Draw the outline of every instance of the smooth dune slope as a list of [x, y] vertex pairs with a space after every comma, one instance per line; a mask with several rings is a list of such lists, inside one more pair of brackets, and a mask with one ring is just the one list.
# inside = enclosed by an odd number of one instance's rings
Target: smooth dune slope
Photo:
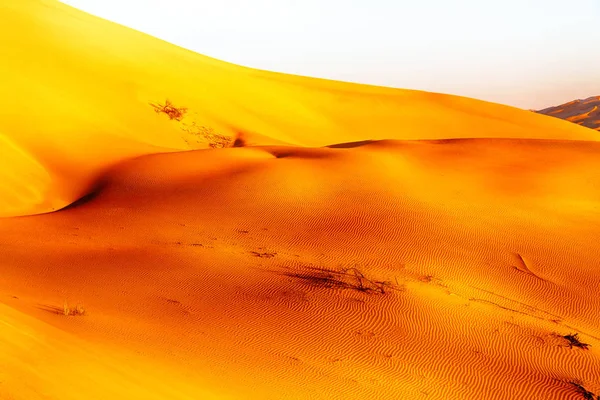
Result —
[[[240, 67], [203, 56], [71, 8], [54, 0], [0, 0], [0, 85], [2, 89], [0, 133], [18, 147], [8, 151], [29, 154], [35, 162], [27, 165], [6, 163], [16, 176], [37, 175], [37, 165], [45, 169], [49, 183], [37, 189], [36, 196], [14, 196], [21, 188], [0, 188], [0, 204], [10, 203], [12, 207], [0, 210], [0, 216], [29, 214], [47, 211], [69, 204], [87, 191], [90, 178], [120, 160], [143, 154], [202, 147], [206, 144], [182, 131], [182, 123], [196, 123], [232, 136], [243, 135], [247, 144], [267, 144], [284, 143], [313, 146], [367, 139], [424, 139], [494, 137], [597, 140], [591, 132], [510, 107], [452, 96], [343, 83], [279, 74]], [[178, 106], [190, 108], [187, 120], [177, 123], [153, 112], [148, 103], [168, 99]]]
[[[576, 383], [593, 393], [600, 393], [600, 327], [598, 321], [600, 274], [600, 206], [600, 144], [594, 142], [496, 139], [468, 139], [435, 141], [380, 141], [311, 149], [285, 146], [208, 150], [145, 156], [119, 165], [106, 173], [98, 190], [86, 200], [58, 213], [2, 220], [3, 254], [2, 301], [16, 310], [0, 316], [14, 328], [4, 328], [10, 358], [5, 389], [16, 399], [70, 398], [72, 387], [55, 385], [47, 378], [73, 373], [67, 365], [83, 362], [75, 377], [100, 384], [77, 386], [80, 397], [145, 399], [149, 389], [165, 392], [162, 398], [311, 399], [582, 399]], [[31, 347], [18, 346], [16, 329], [44, 337], [44, 358], [36, 358]], [[70, 318], [60, 314], [64, 301], [84, 303], [88, 315]], [[145, 390], [114, 397], [117, 386], [134, 382]], [[591, 348], [572, 348], [561, 335], [575, 334]], [[37, 362], [37, 369], [13, 369], [14, 361], [30, 358]], [[60, 342], [74, 340], [76, 352], [63, 351]], [[20, 396], [21, 382], [35, 382], [29, 393]], [[121, 370], [104, 372], [112, 358]], [[150, 373], [146, 379], [137, 371], [138, 362]], [[152, 378], [164, 370], [170, 373], [160, 380]]]

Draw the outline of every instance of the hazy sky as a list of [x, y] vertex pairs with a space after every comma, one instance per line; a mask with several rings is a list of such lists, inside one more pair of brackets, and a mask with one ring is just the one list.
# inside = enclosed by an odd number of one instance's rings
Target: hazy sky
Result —
[[538, 108], [600, 94], [600, 0], [240, 0], [64, 0], [63, 2], [94, 14], [128, 26], [206, 55], [247, 66], [290, 73], [389, 86], [458, 94], [528, 108]]

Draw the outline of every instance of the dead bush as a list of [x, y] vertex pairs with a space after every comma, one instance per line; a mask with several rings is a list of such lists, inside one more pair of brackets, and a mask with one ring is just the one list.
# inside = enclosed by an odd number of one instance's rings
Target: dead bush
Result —
[[194, 121], [189, 124], [183, 124], [182, 129], [189, 134], [201, 139], [201, 141], [205, 141], [210, 148], [223, 148], [230, 147], [233, 143], [233, 139], [229, 136], [216, 132], [213, 128], [198, 124]]
[[573, 333], [575, 334], [571, 334], [560, 336], [566, 340], [569, 347], [570, 348], [576, 347], [584, 350], [588, 350], [590, 345], [586, 343], [584, 343], [580, 341], [578, 333]]
[[172, 104], [170, 100], [166, 99], [164, 104], [158, 103], [150, 103], [156, 113], [163, 113], [167, 115], [171, 120], [181, 121], [184, 117], [188, 110], [187, 108], [183, 107], [177, 107]]
[[[188, 108], [184, 107], [177, 107], [168, 99], [163, 103], [149, 103], [156, 113], [163, 113], [167, 115], [170, 120], [181, 122], [180, 129], [189, 135], [195, 137], [198, 143], [204, 142], [207, 143], [210, 148], [220, 148], [231, 147], [233, 144], [233, 138], [215, 131], [214, 128], [200, 124], [192, 118], [186, 116], [188, 113]], [[189, 145], [190, 141], [184, 137], [184, 138]], [[186, 118], [186, 122], [181, 121]], [[192, 122], [188, 122], [191, 118]]]
[[63, 314], [66, 316], [81, 316], [85, 315], [86, 311], [82, 304], [77, 303], [74, 307], [70, 307], [66, 301], [65, 300], [63, 307]]
[[381, 281], [367, 278], [358, 268], [346, 268], [338, 270], [333, 270], [321, 268], [309, 267], [300, 272], [290, 272], [284, 273], [284, 275], [303, 280], [314, 285], [330, 288], [334, 288], [349, 289], [372, 294], [386, 294], [388, 290], [393, 289], [402, 290], [387, 281]]

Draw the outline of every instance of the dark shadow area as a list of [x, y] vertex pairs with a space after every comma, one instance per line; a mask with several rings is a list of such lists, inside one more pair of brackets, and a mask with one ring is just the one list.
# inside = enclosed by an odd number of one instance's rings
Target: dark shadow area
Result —
[[101, 193], [108, 183], [104, 180], [99, 180], [91, 186], [87, 193], [83, 196], [77, 200], [70, 204], [58, 210], [53, 212], [58, 212], [70, 210], [89, 203], [97, 198]]
[[335, 144], [327, 146], [325, 147], [330, 148], [339, 149], [342, 148], [355, 148], [374, 143], [374, 141], [372, 140], [364, 140], [362, 141]]
[[60, 315], [64, 315], [64, 311], [63, 308], [51, 305], [49, 305], [39, 304], [37, 308], [44, 311], [54, 314]]
[[238, 136], [234, 141], [232, 145], [232, 147], [246, 147], [246, 142], [243, 138]]

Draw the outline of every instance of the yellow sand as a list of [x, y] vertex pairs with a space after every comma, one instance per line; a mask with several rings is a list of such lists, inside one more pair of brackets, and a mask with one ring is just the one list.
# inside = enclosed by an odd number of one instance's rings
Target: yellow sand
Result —
[[[0, 0], [0, 85], [4, 90], [0, 127], [0, 295], [0, 400], [128, 399], [581, 399], [577, 384], [600, 395], [600, 295], [600, 147], [597, 132], [568, 122], [509, 107], [455, 96], [342, 83], [252, 70], [205, 57], [48, 0]], [[209, 149], [206, 142], [181, 130], [193, 122], [237, 139], [236, 148]], [[149, 103], [168, 100], [190, 110], [182, 122], [154, 112]], [[64, 304], [84, 307], [84, 316], [64, 316]], [[576, 333], [588, 349], [570, 347], [565, 335]]]

